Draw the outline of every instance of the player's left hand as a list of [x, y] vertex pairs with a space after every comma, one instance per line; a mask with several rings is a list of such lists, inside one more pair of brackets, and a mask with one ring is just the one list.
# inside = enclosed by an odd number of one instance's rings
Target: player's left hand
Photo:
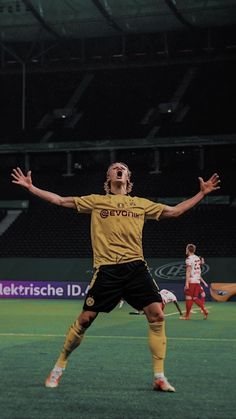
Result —
[[205, 196], [213, 191], [220, 189], [219, 183], [220, 183], [219, 175], [216, 173], [215, 173], [206, 181], [204, 181], [202, 177], [200, 177], [198, 178], [200, 183], [200, 189], [203, 193]]

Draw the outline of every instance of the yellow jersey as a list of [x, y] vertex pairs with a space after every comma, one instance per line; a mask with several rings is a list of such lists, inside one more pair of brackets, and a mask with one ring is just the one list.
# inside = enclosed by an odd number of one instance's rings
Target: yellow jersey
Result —
[[147, 199], [118, 194], [119, 195], [109, 194], [105, 195], [91, 194], [91, 195], [73, 198], [78, 212], [85, 213], [91, 213], [91, 238], [95, 269], [101, 265], [116, 264], [130, 262], [135, 260], [144, 259], [142, 241], [142, 233], [145, 219], [151, 219], [158, 220], [165, 206], [165, 205], [153, 202]]

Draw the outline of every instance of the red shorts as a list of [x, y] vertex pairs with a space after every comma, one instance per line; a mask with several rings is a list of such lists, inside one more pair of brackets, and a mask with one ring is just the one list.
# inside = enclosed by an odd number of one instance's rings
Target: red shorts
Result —
[[197, 283], [191, 283], [193, 284], [189, 284], [189, 288], [184, 290], [185, 295], [188, 296], [193, 297], [191, 298], [198, 297], [201, 292], [201, 285]]

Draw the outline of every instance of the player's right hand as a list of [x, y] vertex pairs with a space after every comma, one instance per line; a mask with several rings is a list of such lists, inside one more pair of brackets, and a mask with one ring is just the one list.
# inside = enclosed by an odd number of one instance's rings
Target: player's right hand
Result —
[[31, 171], [28, 171], [26, 177], [23, 173], [19, 167], [18, 167], [14, 169], [13, 170], [11, 174], [12, 178], [13, 178], [12, 183], [14, 183], [26, 188], [29, 189], [32, 184]]

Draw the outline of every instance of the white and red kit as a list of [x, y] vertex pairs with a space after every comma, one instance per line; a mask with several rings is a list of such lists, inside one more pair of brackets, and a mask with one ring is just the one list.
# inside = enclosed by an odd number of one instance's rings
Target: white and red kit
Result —
[[190, 296], [193, 297], [198, 297], [198, 296], [201, 291], [201, 262], [200, 258], [196, 255], [191, 255], [186, 258], [186, 268], [190, 266], [191, 269], [189, 281], [189, 288], [185, 290], [185, 294]]
[[163, 290], [160, 290], [160, 293], [162, 298], [163, 304], [166, 304], [172, 302], [177, 302], [177, 298], [176, 297], [171, 291], [165, 289], [161, 289]]

